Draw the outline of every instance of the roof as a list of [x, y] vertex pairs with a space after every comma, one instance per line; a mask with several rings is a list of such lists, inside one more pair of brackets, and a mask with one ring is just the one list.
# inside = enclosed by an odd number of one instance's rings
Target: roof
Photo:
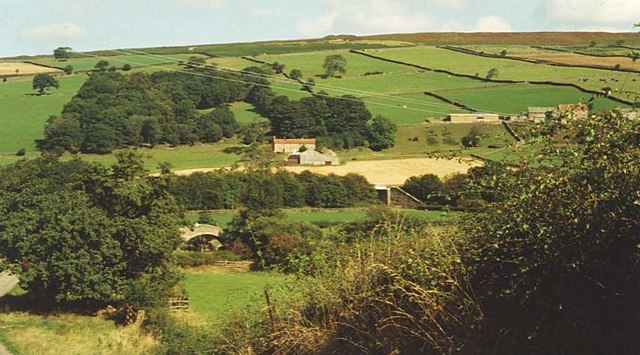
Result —
[[316, 143], [316, 139], [280, 139], [274, 138], [274, 141], [273, 139], [274, 144], [314, 144]]
[[479, 113], [453, 113], [449, 114], [449, 116], [462, 117], [473, 117], [492, 116], [498, 116], [498, 114], [492, 113], [483, 113], [477, 112]]
[[540, 113], [544, 113], [552, 111], [556, 110], [555, 109], [554, 107], [528, 107], [528, 112]]

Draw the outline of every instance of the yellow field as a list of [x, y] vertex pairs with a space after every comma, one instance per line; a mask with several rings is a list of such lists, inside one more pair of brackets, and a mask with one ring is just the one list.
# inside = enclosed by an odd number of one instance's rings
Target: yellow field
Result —
[[0, 75], [30, 74], [51, 73], [60, 73], [63, 71], [59, 70], [50, 68], [36, 65], [28, 63], [18, 62], [0, 62]]
[[[442, 178], [455, 173], [465, 173], [469, 168], [483, 164], [475, 160], [467, 159], [446, 159], [424, 158], [412, 158], [410, 159], [398, 159], [363, 161], [350, 161], [343, 165], [331, 166], [289, 166], [284, 169], [295, 173], [299, 173], [308, 170], [315, 173], [326, 175], [331, 173], [339, 175], [345, 175], [349, 173], [356, 173], [364, 176], [370, 183], [379, 184], [400, 185], [404, 183], [409, 177], [427, 174], [434, 174]], [[187, 169], [173, 171], [177, 175], [189, 175], [196, 172], [205, 172], [217, 170], [220, 168], [202, 168], [200, 169]]]

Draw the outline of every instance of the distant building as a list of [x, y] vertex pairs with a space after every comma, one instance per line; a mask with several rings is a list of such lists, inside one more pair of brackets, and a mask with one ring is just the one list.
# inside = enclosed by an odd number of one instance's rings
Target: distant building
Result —
[[279, 139], [274, 137], [273, 142], [273, 151], [276, 153], [291, 153], [298, 152], [302, 146], [309, 150], [316, 150], [316, 139]]
[[554, 112], [554, 116], [558, 118], [565, 117], [576, 120], [584, 119], [588, 118], [589, 112], [589, 108], [587, 104], [582, 103], [578, 104], [560, 104]]
[[499, 115], [495, 114], [487, 113], [470, 113], [468, 114], [448, 114], [444, 119], [445, 122], [458, 123], [500, 123]]
[[625, 108], [616, 110], [623, 117], [633, 120], [637, 120], [640, 119], [640, 111], [637, 110], [639, 109], [630, 109]]
[[528, 107], [527, 112], [527, 118], [531, 121], [538, 123], [539, 122], [543, 122], [547, 119], [551, 119], [556, 108], [552, 107]]
[[323, 154], [314, 150], [307, 150], [303, 152], [297, 152], [290, 154], [287, 158], [287, 164], [290, 165], [338, 165], [340, 161], [338, 157], [334, 155]]

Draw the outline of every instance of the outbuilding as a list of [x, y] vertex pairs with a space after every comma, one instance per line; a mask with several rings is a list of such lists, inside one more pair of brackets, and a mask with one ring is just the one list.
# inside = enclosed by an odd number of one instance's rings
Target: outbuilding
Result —
[[307, 150], [303, 152], [298, 152], [290, 154], [287, 158], [287, 164], [290, 165], [339, 165], [339, 158], [334, 155], [323, 154], [317, 151], [313, 150]]
[[487, 113], [469, 113], [467, 114], [448, 114], [444, 119], [445, 122], [456, 123], [500, 123], [499, 115], [495, 114]]

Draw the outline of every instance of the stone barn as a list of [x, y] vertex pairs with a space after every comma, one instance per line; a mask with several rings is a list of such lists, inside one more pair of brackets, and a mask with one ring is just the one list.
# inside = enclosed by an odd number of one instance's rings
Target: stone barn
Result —
[[338, 165], [340, 161], [336, 155], [324, 154], [314, 150], [307, 150], [303, 152], [298, 152], [290, 154], [287, 158], [287, 165]]
[[379, 184], [374, 186], [379, 200], [383, 203], [388, 206], [407, 208], [419, 208], [424, 206], [425, 204], [421, 201], [412, 195], [405, 191], [399, 186], [394, 185], [385, 185]]
[[470, 113], [468, 114], [448, 114], [444, 119], [445, 122], [456, 123], [500, 123], [499, 115], [495, 114], [487, 113]]
[[547, 119], [552, 118], [553, 113], [556, 109], [553, 107], [528, 107], [527, 114], [527, 118], [531, 121], [536, 123], [543, 122]]
[[274, 137], [273, 142], [273, 151], [276, 153], [292, 153], [297, 152], [304, 146], [308, 150], [316, 150], [316, 139], [279, 139]]

